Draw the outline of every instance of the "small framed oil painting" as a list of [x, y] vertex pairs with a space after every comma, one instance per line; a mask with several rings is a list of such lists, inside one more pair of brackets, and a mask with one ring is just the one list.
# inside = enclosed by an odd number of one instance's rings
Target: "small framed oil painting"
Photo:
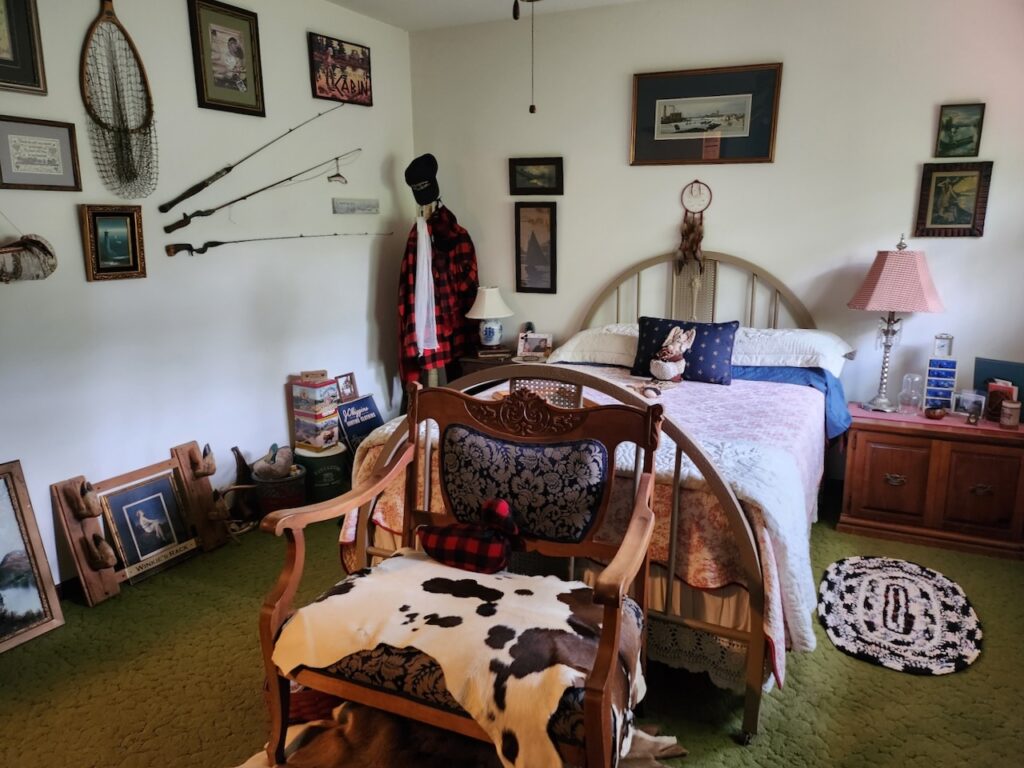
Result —
[[562, 195], [564, 187], [563, 178], [563, 157], [547, 157], [545, 158], [509, 158], [509, 194], [514, 196], [527, 195]]
[[146, 278], [146, 271], [142, 232], [142, 215], [140, 206], [79, 205], [87, 281], [139, 278]]
[[914, 234], [918, 237], [979, 237], [983, 235], [989, 188], [993, 166], [992, 161], [984, 162], [924, 164]]
[[954, 157], [978, 157], [985, 109], [985, 103], [967, 104], [941, 105], [934, 153], [935, 157], [943, 158]]

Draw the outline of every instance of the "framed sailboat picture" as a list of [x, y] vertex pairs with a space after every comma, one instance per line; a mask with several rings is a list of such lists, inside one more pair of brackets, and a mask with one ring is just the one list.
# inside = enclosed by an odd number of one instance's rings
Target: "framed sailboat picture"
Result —
[[515, 203], [516, 259], [516, 292], [557, 293], [556, 274], [556, 202], [531, 203]]

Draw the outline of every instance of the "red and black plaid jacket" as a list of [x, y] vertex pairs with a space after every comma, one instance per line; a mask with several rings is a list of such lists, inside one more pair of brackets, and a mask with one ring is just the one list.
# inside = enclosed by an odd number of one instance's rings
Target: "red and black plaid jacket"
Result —
[[464, 318], [475, 300], [478, 286], [478, 276], [475, 249], [467, 231], [459, 225], [454, 214], [443, 205], [439, 205], [427, 220], [433, 251], [432, 269], [434, 282], [435, 316], [438, 348], [420, 354], [416, 342], [415, 311], [415, 294], [417, 239], [416, 225], [412, 226], [401, 267], [398, 304], [400, 357], [400, 372], [403, 383], [418, 382], [422, 371], [440, 368], [468, 353], [477, 323]]

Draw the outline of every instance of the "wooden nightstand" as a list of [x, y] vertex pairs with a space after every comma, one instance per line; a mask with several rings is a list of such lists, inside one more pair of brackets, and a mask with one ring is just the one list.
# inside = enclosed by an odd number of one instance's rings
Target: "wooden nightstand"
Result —
[[459, 359], [458, 363], [461, 369], [461, 375], [465, 375], [486, 369], [514, 363], [512, 359], [508, 358], [504, 359], [484, 358], [479, 357], [464, 357]]
[[1024, 430], [1004, 430], [988, 421], [969, 426], [960, 416], [950, 415], [936, 422], [919, 415], [886, 414], [866, 411], [851, 403], [853, 422], [847, 437], [846, 476], [838, 530], [988, 554], [1024, 558]]

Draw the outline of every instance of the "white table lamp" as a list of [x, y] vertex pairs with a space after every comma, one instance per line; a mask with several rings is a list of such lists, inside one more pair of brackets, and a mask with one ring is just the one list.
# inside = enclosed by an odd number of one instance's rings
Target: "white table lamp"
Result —
[[480, 343], [483, 348], [494, 348], [499, 346], [502, 338], [503, 328], [500, 318], [508, 317], [514, 314], [503, 300], [497, 287], [488, 287], [480, 286], [474, 304], [466, 315], [467, 319], [480, 319]]

